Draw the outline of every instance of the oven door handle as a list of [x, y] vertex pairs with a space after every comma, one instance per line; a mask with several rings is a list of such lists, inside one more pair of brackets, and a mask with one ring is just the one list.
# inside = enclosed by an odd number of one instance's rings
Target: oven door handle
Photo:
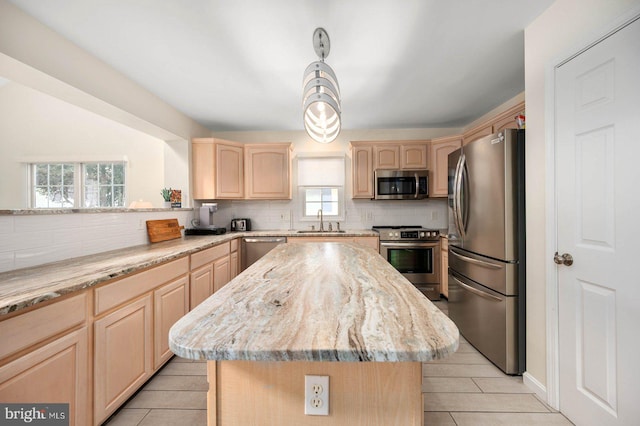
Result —
[[432, 242], [428, 243], [424, 242], [380, 242], [380, 245], [384, 247], [391, 248], [395, 247], [404, 248], [410, 247], [411, 248], [428, 248], [437, 246], [438, 242]]

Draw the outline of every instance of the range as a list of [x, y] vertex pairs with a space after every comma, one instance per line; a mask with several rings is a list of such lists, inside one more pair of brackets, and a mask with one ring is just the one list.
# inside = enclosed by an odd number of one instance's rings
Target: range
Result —
[[372, 230], [379, 233], [380, 243], [380, 254], [416, 287], [431, 300], [440, 300], [440, 232], [436, 229], [427, 229], [420, 226], [373, 226]]

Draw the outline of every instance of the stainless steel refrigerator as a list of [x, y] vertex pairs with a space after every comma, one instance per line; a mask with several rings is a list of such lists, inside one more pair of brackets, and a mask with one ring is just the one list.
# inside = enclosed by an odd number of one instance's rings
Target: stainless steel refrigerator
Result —
[[507, 374], [522, 374], [525, 369], [525, 243], [524, 130], [509, 129], [472, 142], [451, 153], [448, 158], [449, 191], [448, 195], [449, 211], [449, 315], [469, 342]]

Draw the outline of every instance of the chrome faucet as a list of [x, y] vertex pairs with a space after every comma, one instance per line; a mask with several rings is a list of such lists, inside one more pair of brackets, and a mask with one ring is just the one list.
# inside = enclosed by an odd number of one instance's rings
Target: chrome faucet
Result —
[[323, 216], [323, 212], [322, 209], [319, 209], [317, 214], [317, 218], [321, 219], [320, 220], [320, 227], [319, 231], [322, 232], [324, 232]]

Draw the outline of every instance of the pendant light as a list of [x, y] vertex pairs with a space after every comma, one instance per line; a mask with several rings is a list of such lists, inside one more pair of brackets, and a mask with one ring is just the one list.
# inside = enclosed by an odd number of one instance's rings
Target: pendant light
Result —
[[314, 49], [320, 60], [312, 63], [305, 69], [303, 81], [303, 118], [305, 129], [311, 138], [320, 143], [329, 143], [335, 140], [341, 129], [341, 112], [339, 87], [335, 74], [329, 65], [324, 62], [329, 53], [330, 47], [330, 42], [327, 32], [322, 28], [318, 28], [314, 31], [313, 38]]

